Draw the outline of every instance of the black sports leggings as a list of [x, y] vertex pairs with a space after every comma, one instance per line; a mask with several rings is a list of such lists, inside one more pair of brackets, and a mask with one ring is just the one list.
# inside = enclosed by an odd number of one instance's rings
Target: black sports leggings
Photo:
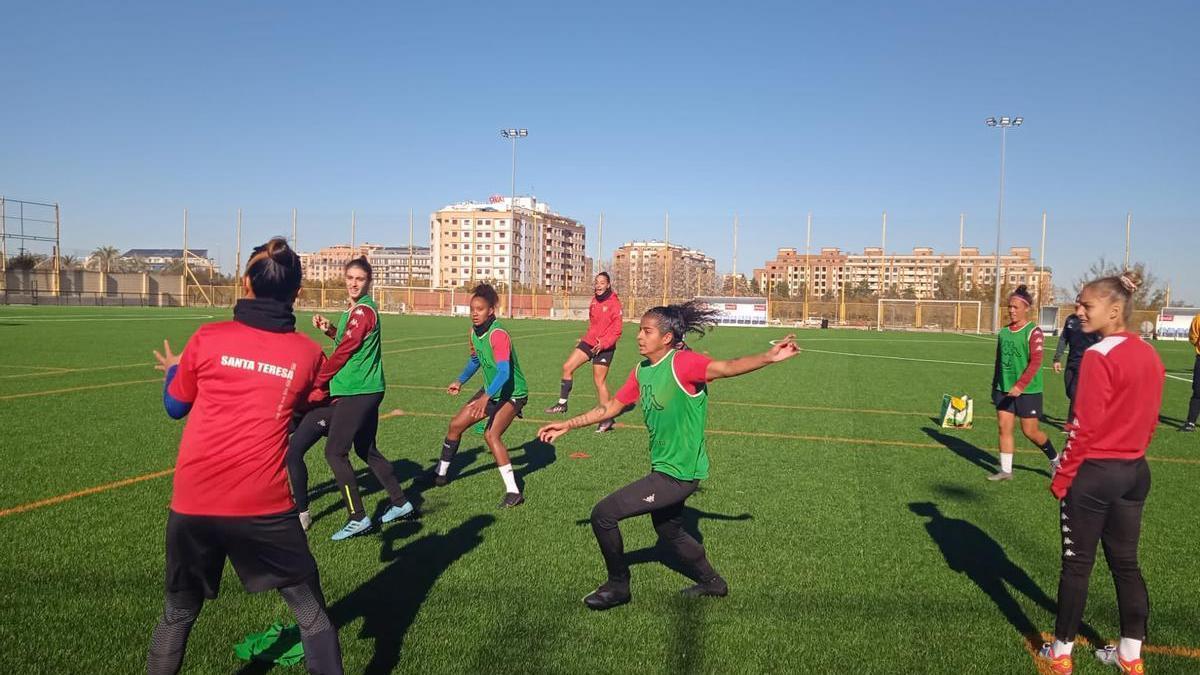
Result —
[[1083, 614], [1087, 596], [1089, 578], [1094, 564], [1097, 542], [1101, 543], [1116, 586], [1121, 637], [1144, 640], [1147, 633], [1149, 599], [1137, 558], [1143, 508], [1151, 485], [1149, 466], [1143, 457], [1136, 460], [1086, 460], [1081, 466], [1065, 499], [1061, 501], [1062, 564], [1058, 596], [1058, 611], [1055, 634], [1059, 640], [1074, 641]]
[[327, 436], [332, 415], [332, 406], [323, 406], [309, 411], [300, 418], [293, 421], [286, 459], [287, 469], [291, 488], [298, 511], [304, 512], [309, 510], [308, 483], [308, 472], [305, 460], [306, 452], [323, 437]]
[[[314, 577], [302, 583], [278, 589], [297, 619], [305, 655], [305, 662], [308, 672], [321, 675], [340, 675], [344, 672], [337, 630], [330, 622], [318, 578]], [[163, 613], [153, 632], [147, 662], [147, 675], [173, 675], [180, 670], [191, 628], [199, 615], [204, 601], [202, 594], [195, 592], [167, 592], [165, 599]]]
[[685, 531], [682, 525], [682, 514], [685, 501], [699, 486], [699, 480], [683, 481], [659, 472], [652, 473], [608, 495], [595, 506], [591, 515], [591, 524], [606, 564], [610, 583], [627, 585], [630, 577], [629, 567], [624, 556], [623, 541], [618, 522], [626, 518], [649, 513], [660, 541], [670, 546], [682, 562], [689, 567], [699, 581], [709, 581], [718, 575], [707, 559], [703, 545]]
[[379, 408], [384, 395], [379, 393], [338, 397], [329, 408], [311, 411], [297, 427], [289, 446], [288, 457], [289, 474], [299, 510], [307, 510], [307, 498], [298, 496], [307, 493], [307, 471], [302, 467], [304, 453], [321, 435], [319, 422], [322, 414], [328, 415], [328, 438], [325, 449], [325, 456], [334, 474], [341, 496], [346, 502], [351, 519], [358, 520], [366, 515], [354, 471], [349, 460], [351, 445], [358, 456], [366, 462], [395, 505], [403, 505], [407, 499], [396, 478], [391, 464], [379, 451], [376, 445]]
[[1200, 419], [1200, 355], [1197, 356], [1194, 364], [1192, 382], [1192, 396], [1190, 400], [1187, 421], [1194, 424]]

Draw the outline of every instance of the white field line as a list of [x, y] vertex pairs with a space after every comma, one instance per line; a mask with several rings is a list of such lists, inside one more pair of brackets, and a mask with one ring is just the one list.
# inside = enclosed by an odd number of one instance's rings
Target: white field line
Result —
[[0, 379], [27, 378], [28, 377], [43, 377], [109, 370], [122, 369], [140, 367], [151, 367], [155, 365], [150, 362], [142, 362], [138, 363], [82, 368], [61, 368], [55, 369], [50, 372], [24, 373], [7, 375], [0, 376]]
[[1185, 382], [1190, 384], [1194, 383], [1192, 379], [1167, 373], [1165, 377]]
[[[469, 344], [466, 340], [447, 343], [382, 351], [383, 355], [453, 347], [460, 347], [467, 348]], [[512, 337], [515, 342], [523, 339], [536, 337], [569, 334], [577, 334], [579, 330], [574, 329], [567, 331], [560, 331], [514, 335]]]

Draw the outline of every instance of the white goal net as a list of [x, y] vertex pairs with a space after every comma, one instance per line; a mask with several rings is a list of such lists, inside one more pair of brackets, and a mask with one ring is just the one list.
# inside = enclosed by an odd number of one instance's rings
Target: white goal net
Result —
[[981, 301], [947, 300], [879, 299], [878, 304], [877, 329], [967, 332], [981, 333], [982, 305]]

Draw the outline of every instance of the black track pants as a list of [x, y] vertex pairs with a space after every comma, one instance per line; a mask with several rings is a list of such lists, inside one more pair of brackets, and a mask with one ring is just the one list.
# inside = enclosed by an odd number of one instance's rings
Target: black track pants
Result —
[[384, 395], [377, 393], [339, 397], [334, 404], [325, 454], [337, 482], [341, 496], [346, 502], [351, 519], [358, 520], [367, 515], [359, 491], [354, 471], [349, 460], [349, 453], [352, 445], [357, 455], [366, 462], [395, 505], [403, 505], [407, 500], [394, 474], [393, 467], [376, 447], [376, 435], [378, 424], [378, 411]]
[[662, 473], [652, 473], [608, 495], [594, 507], [591, 517], [591, 524], [606, 564], [609, 582], [628, 585], [630, 573], [624, 554], [623, 540], [618, 524], [620, 520], [649, 513], [660, 541], [673, 549], [680, 560], [703, 582], [718, 576], [707, 559], [703, 545], [684, 530], [682, 516], [685, 500], [699, 487], [699, 481], [682, 481]]
[[308, 411], [294, 427], [290, 436], [286, 460], [287, 469], [292, 492], [299, 512], [304, 512], [309, 510], [308, 487], [308, 472], [304, 456], [310, 448], [329, 433], [329, 426], [332, 416], [332, 406], [326, 406]]
[[1058, 639], [1066, 641], [1074, 640], [1083, 615], [1097, 544], [1101, 543], [1116, 587], [1122, 637], [1145, 640], [1149, 608], [1148, 593], [1138, 563], [1138, 547], [1143, 509], [1151, 484], [1149, 467], [1144, 458], [1134, 460], [1087, 460], [1081, 466], [1061, 506], [1062, 564], [1058, 596], [1058, 611], [1055, 634]]

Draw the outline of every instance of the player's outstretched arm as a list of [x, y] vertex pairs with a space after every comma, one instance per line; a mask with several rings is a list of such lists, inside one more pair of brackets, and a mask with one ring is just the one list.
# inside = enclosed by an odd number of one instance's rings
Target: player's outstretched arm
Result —
[[790, 334], [775, 344], [766, 352], [759, 354], [745, 356], [729, 360], [714, 360], [708, 364], [706, 372], [706, 379], [711, 380], [733, 377], [754, 371], [771, 364], [780, 362], [793, 357], [800, 353], [801, 349], [796, 343], [794, 334]]
[[615, 418], [627, 407], [614, 396], [606, 405], [596, 407], [586, 413], [576, 416], [564, 422], [548, 424], [540, 428], [538, 432], [538, 437], [542, 442], [551, 443], [571, 429], [593, 425], [606, 420]]

